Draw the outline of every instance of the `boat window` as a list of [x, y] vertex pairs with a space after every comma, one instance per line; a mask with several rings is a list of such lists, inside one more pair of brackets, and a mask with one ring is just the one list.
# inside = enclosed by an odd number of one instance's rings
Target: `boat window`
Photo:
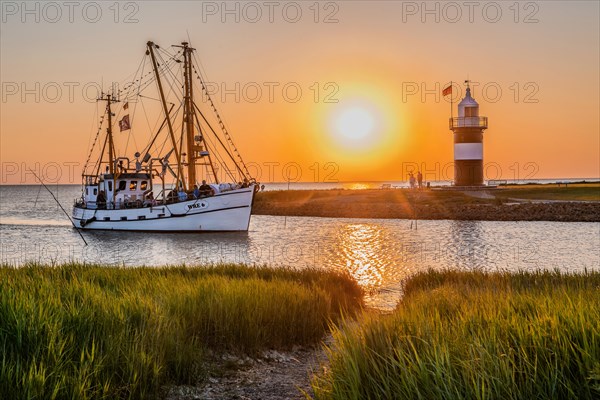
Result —
[[119, 185], [118, 190], [121, 191], [126, 189], [126, 181], [119, 181]]
[[85, 192], [87, 197], [88, 194], [89, 196], [89, 188], [86, 187]]
[[113, 183], [112, 181], [108, 181], [108, 191], [112, 191], [112, 183]]
[[97, 188], [94, 188], [93, 191], [93, 195], [96, 196], [97, 194]]
[[140, 189], [144, 191], [146, 190], [148, 186], [148, 182], [144, 180], [144, 181], [141, 182]]
[[137, 188], [137, 181], [130, 181], [130, 183], [129, 190], [131, 191], [135, 191]]

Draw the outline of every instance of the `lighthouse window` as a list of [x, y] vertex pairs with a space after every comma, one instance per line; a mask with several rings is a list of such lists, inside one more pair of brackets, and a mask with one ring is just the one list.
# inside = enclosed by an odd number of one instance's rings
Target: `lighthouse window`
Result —
[[148, 185], [147, 181], [142, 181], [140, 187], [140, 189], [144, 191], [146, 190]]
[[465, 117], [476, 117], [478, 113], [477, 112], [477, 108], [475, 107], [466, 107], [465, 110]]
[[137, 181], [130, 181], [130, 185], [129, 187], [130, 191], [135, 191], [137, 188]]

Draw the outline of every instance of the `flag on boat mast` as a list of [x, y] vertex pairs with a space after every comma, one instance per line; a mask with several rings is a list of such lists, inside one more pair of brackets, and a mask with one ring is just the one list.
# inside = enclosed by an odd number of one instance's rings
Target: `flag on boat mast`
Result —
[[125, 102], [123, 106], [123, 110], [127, 110], [128, 108], [128, 102]]
[[128, 130], [132, 127], [130, 125], [129, 114], [126, 114], [119, 122], [119, 127], [121, 132], [127, 130]]

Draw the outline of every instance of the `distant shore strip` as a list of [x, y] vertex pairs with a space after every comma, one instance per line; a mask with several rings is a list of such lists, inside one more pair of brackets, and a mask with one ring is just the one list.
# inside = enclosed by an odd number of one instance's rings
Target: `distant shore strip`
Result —
[[540, 188], [528, 189], [524, 188], [472, 193], [456, 191], [416, 190], [401, 189], [339, 190], [311, 190], [271, 191], [258, 193], [254, 203], [253, 214], [258, 215], [318, 217], [441, 220], [523, 221], [600, 222], [600, 185], [588, 185], [563, 188]]

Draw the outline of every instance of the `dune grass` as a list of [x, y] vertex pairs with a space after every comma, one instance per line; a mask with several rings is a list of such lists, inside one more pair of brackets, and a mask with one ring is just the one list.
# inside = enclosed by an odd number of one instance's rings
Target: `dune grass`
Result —
[[574, 183], [566, 185], [548, 184], [526, 185], [511, 185], [501, 186], [501, 189], [494, 193], [497, 196], [504, 199], [513, 198], [535, 200], [577, 201], [600, 201], [600, 183]]
[[335, 330], [334, 343], [328, 350], [330, 365], [326, 372], [312, 380], [316, 399], [600, 399], [600, 272], [569, 274], [553, 272], [487, 273], [480, 272], [428, 271], [410, 278], [405, 285], [405, 297], [394, 313], [387, 315], [366, 315], [358, 323], [353, 322]]
[[341, 274], [310, 270], [296, 271], [288, 269], [256, 268], [237, 265], [222, 265], [207, 267], [123, 268], [71, 264], [55, 267], [28, 265], [20, 268], [0, 267], [0, 399], [134, 399], [151, 398], [160, 392], [161, 385], [192, 383], [202, 379], [207, 369], [206, 351], [253, 354], [264, 349], [285, 349], [293, 346], [317, 343], [342, 313], [352, 315], [362, 306], [362, 291], [350, 277]]

